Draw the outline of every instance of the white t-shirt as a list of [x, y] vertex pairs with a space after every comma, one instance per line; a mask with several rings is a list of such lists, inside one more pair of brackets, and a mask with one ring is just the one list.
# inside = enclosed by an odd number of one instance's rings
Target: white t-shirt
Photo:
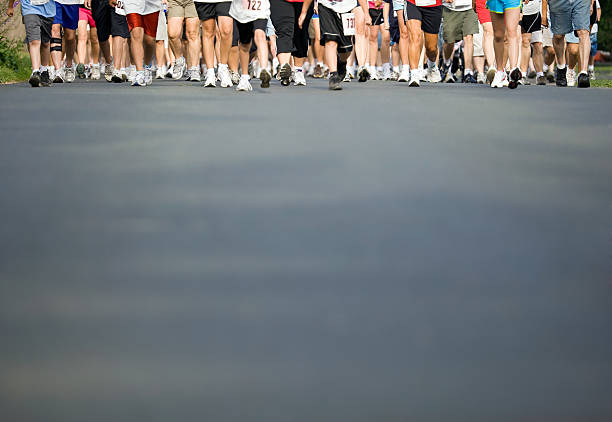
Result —
[[229, 14], [240, 23], [246, 23], [261, 19], [268, 19], [270, 16], [270, 4], [269, 0], [232, 0], [232, 5], [231, 3]]
[[64, 4], [65, 5], [78, 5], [82, 3], [80, 0], [56, 0], [56, 3]]
[[194, 2], [205, 3], [217, 3], [226, 2], [230, 2], [233, 0], [194, 0]]
[[541, 13], [542, 7], [542, 5], [541, 0], [529, 0], [531, 1], [527, 4], [523, 4], [523, 15], [533, 15], [539, 13]]
[[451, 3], [448, 3], [444, 1], [443, 0], [443, 5], [450, 10], [457, 11], [464, 11], [468, 10], [472, 8], [472, 1], [470, 0], [455, 0]]
[[145, 15], [156, 12], [161, 10], [161, 0], [123, 0], [124, 9], [126, 14], [136, 13], [135, 14]]
[[358, 5], [357, 0], [318, 0], [318, 3], [332, 10], [337, 13], [347, 13], [353, 10]]

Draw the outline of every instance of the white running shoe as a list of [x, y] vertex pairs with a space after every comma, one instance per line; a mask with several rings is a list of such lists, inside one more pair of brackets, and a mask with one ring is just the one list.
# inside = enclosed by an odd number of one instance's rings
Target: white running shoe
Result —
[[184, 57], [180, 57], [178, 58], [177, 58], [173, 67], [172, 74], [172, 78], [176, 80], [180, 79], [184, 76], [186, 68], [185, 58]]
[[478, 72], [477, 77], [477, 83], [480, 84], [485, 84], [486, 82], [486, 75], [483, 73], [485, 72]]
[[438, 83], [442, 81], [441, 75], [439, 69], [437, 65], [435, 65], [431, 67], [428, 67], [426, 75], [426, 80], [431, 83]]
[[200, 82], [201, 80], [201, 76], [199, 66], [195, 66], [190, 69], [190, 80], [193, 82]]
[[419, 73], [418, 69], [411, 72], [410, 73], [410, 77], [409, 86], [412, 87], [419, 87], [420, 85], [420, 80]]
[[218, 70], [217, 72], [220, 82], [220, 86], [224, 88], [230, 87], [233, 85], [231, 75], [228, 67], [226, 66], [218, 66]]
[[[137, 71], [135, 67], [136, 66], [131, 65], [129, 68], [128, 73], [128, 81], [133, 83], [136, 77]], [[112, 71], [111, 73], [111, 78], [112, 76]]]
[[568, 69], [566, 78], [567, 80], [567, 85], [568, 87], [572, 87], [576, 86], [576, 73], [574, 69]]
[[165, 73], [165, 78], [172, 78], [173, 76], [174, 70], [174, 66], [172, 63], [171, 65], [167, 70], [166, 75]]
[[374, 66], [370, 66], [368, 70], [370, 74], [370, 80], [380, 80], [378, 73], [378, 72]]
[[248, 75], [241, 75], [240, 80], [236, 88], [236, 91], [252, 91], [252, 87], [249, 81], [249, 79], [250, 79]]
[[167, 72], [167, 70], [166, 66], [161, 66], [163, 67], [158, 67], [156, 71], [155, 79], [164, 79]]
[[204, 84], [204, 87], [216, 87], [216, 77], [215, 73], [214, 68], [208, 68], [206, 72]]
[[112, 67], [111, 65], [107, 63], [104, 67], [104, 77], [107, 82], [112, 82]]
[[68, 83], [74, 82], [76, 75], [74, 70], [72, 66], [68, 67], [64, 67], [65, 82], [66, 81]]
[[493, 88], [501, 88], [505, 87], [509, 85], [508, 77], [506, 72], [502, 70], [503, 71], [497, 71], [491, 84], [492, 89]]
[[145, 82], [147, 86], [151, 85], [152, 83], [153, 78], [152, 75], [152, 71], [151, 66], [145, 65], [144, 68]]
[[95, 64], [92, 66], [91, 75], [91, 79], [94, 80], [99, 80], [101, 77], [101, 73], [100, 66], [99, 64]]
[[145, 71], [136, 71], [134, 77], [133, 82], [132, 80], [131, 86], [135, 86], [142, 87], [146, 86], [146, 80]]
[[402, 67], [400, 71], [400, 72], [399, 76], [397, 80], [400, 82], [408, 82], [410, 79], [410, 69], [407, 67]]
[[113, 71], [112, 82], [116, 83], [120, 83], [123, 81], [122, 78], [120, 71], [118, 69], [114, 69], [113, 68], [112, 73]]
[[306, 82], [305, 78], [304, 71], [296, 71], [294, 75], [295, 82], [294, 83], [295, 86], [306, 86]]
[[394, 77], [393, 76], [391, 69], [391, 66], [388, 64], [390, 63], [385, 63], [384, 65], [383, 63], [382, 80], [390, 80]]

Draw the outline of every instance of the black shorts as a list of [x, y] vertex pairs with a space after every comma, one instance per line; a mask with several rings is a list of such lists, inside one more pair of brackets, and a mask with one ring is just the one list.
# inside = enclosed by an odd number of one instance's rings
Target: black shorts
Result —
[[267, 27], [267, 19], [258, 19], [250, 22], [244, 23], [237, 22], [238, 31], [239, 37], [239, 42], [242, 44], [247, 44], [251, 42], [253, 38], [255, 31], [259, 29], [265, 32]]
[[375, 9], [369, 8], [369, 12], [373, 26], [378, 25], [382, 25], [384, 21], [383, 13], [383, 9]]
[[405, 20], [417, 20], [421, 21], [421, 28], [425, 33], [434, 34], [439, 34], [440, 27], [442, 19], [442, 6], [425, 7], [417, 6], [411, 2], [407, 1], [405, 5]]
[[203, 21], [215, 18], [219, 16], [229, 16], [229, 12], [231, 4], [228, 0], [223, 2], [215, 3], [211, 3], [195, 2], [196, 11], [197, 11], [199, 19]]
[[233, 20], [233, 24], [232, 41], [232, 47], [234, 47], [238, 46], [239, 42], [239, 36], [238, 32], [237, 21], [235, 20]]
[[121, 15], [112, 10], [111, 13], [111, 35], [116, 36], [127, 39], [130, 38], [129, 28], [128, 26], [127, 19], [125, 15]]
[[522, 19], [520, 23], [522, 29], [522, 33], [532, 33], [541, 30], [542, 26], [541, 13], [529, 15], [523, 15]]
[[400, 31], [398, 22], [396, 17], [395, 21], [390, 19], [390, 25], [389, 29], [390, 33], [390, 39], [392, 43], [399, 43], [400, 39]]
[[285, 0], [271, 0], [270, 2], [272, 23], [274, 27], [277, 38], [276, 43], [278, 53], [291, 53], [293, 57], [302, 58], [307, 57], [309, 40], [308, 31], [309, 25], [313, 12], [313, 6], [309, 7], [301, 29], [298, 24], [298, 19], [301, 13], [303, 3], [297, 2], [289, 2]]
[[110, 36], [118, 36], [124, 38], [129, 38], [129, 31], [126, 16], [117, 14], [114, 8], [109, 5], [108, 0], [92, 0], [91, 5], [92, 17], [96, 24], [97, 31], [97, 35], [99, 42], [107, 42]]
[[327, 41], [336, 41], [338, 45], [337, 52], [342, 53], [351, 52], [353, 48], [352, 36], [344, 35], [342, 20], [340, 14], [320, 4], [318, 6], [321, 38], [320, 43], [323, 47]]

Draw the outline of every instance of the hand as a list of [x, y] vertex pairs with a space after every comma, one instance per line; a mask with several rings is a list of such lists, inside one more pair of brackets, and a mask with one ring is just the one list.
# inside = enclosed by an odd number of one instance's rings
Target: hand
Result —
[[112, 7], [116, 7], [117, 5], [117, 0], [109, 0], [109, 5]]
[[530, 1], [531, 0], [523, 0], [523, 4], [528, 4]]
[[372, 24], [372, 20], [370, 14], [369, 16], [369, 12], [367, 13], [365, 13], [365, 25], [367, 26], [371, 26]]
[[87, 9], [91, 9], [91, 0], [84, 0], [84, 7]]
[[14, 10], [13, 6], [9, 6], [6, 12], [6, 13], [8, 17], [13, 17], [14, 13]]
[[543, 28], [547, 28], [548, 27], [548, 23], [547, 16], [542, 16], [542, 19], [541, 24]]
[[375, 7], [378, 8], [382, 5], [383, 1], [384, 0], [375, 0]]
[[298, 22], [299, 27], [301, 30], [306, 17], [306, 12], [304, 11], [303, 10], [299, 17]]
[[315, 15], [316, 13], [318, 16], [318, 6], [317, 2], [314, 6], [313, 10]]
[[383, 26], [385, 30], [389, 30], [390, 26], [389, 22], [387, 21], [385, 21]]

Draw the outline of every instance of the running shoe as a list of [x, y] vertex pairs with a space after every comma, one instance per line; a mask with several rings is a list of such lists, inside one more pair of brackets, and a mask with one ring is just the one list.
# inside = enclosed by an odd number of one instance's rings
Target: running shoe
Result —
[[431, 83], [437, 83], [442, 81], [442, 80], [439, 69], [437, 65], [433, 65], [435, 66], [428, 67], [427, 71], [426, 80]]
[[566, 67], [562, 69], [557, 68], [556, 70], [556, 74], [555, 81], [557, 86], [561, 87], [565, 87], [568, 85], [567, 76], [567, 67]]
[[167, 70], [166, 74], [165, 75], [164, 74], [165, 78], [169, 78], [169, 79], [173, 78], [174, 69], [174, 65], [172, 63], [171, 65]]
[[68, 67], [64, 67], [65, 81], [68, 83], [70, 83], [74, 81], [76, 77], [75, 72], [72, 66]]
[[552, 83], [555, 82], [555, 75], [549, 68], [546, 72], [545, 75], [548, 81], [548, 82]]
[[127, 72], [125, 68], [121, 68], [120, 71], [122, 82], [128, 82], [128, 76]]
[[547, 84], [547, 79], [545, 75], [540, 75], [542, 76], [537, 76], [536, 80], [536, 84], [542, 86], [548, 85]]
[[326, 66], [324, 66], [323, 77], [324, 79], [328, 79], [329, 77], [330, 71], [329, 73], [329, 68]]
[[305, 76], [303, 71], [299, 71], [299, 70], [295, 72], [294, 77], [295, 80], [294, 85], [297, 86], [306, 86], [306, 81]]
[[290, 80], [292, 75], [292, 71], [291, 66], [287, 63], [285, 63], [285, 64], [281, 66], [279, 73], [281, 84], [283, 86], [287, 86], [290, 84]]
[[515, 68], [515, 69], [511, 71], [509, 79], [508, 87], [511, 89], [516, 89], [518, 86], [519, 82], [523, 77], [523, 76], [519, 68]]
[[486, 75], [486, 83], [489, 85], [491, 85], [497, 72], [495, 68], [490, 67], [487, 72]]
[[158, 67], [156, 71], [156, 74], [155, 79], [164, 79], [167, 72], [167, 70], [166, 66], [162, 66], [164, 67]]
[[230, 71], [232, 82], [234, 85], [238, 85], [238, 84], [240, 80], [240, 74], [236, 71]]
[[79, 79], [85, 79], [86, 75], [85, 74], [85, 68], [84, 64], [80, 63], [79, 63], [76, 68], [77, 75]]
[[484, 84], [486, 81], [486, 76], [483, 72], [479, 72], [477, 73], [477, 77], [476, 79], [478, 84]]
[[581, 72], [578, 76], [577, 83], [578, 88], [589, 88], [590, 86], [590, 79], [588, 73], [584, 72]]
[[568, 87], [574, 87], [576, 84], [576, 77], [575, 70], [571, 69], [569, 69], [566, 74], [567, 84]]
[[206, 72], [204, 83], [203, 87], [216, 87], [216, 77], [215, 73], [214, 68], [208, 68]]
[[151, 85], [153, 79], [151, 66], [147, 65], [145, 65], [144, 68], [145, 82], [147, 86]]
[[370, 66], [370, 67], [368, 70], [370, 74], [370, 80], [380, 80], [380, 78], [376, 69], [374, 66]]
[[536, 78], [537, 74], [534, 69], [530, 69], [528, 73], [527, 78], [532, 79]]
[[112, 82], [117, 83], [122, 83], [123, 81], [123, 79], [120, 70], [116, 69], [113, 68], [112, 73], [113, 71], [112, 78]]
[[261, 88], [269, 88], [270, 86], [271, 75], [268, 69], [264, 68], [260, 70], [259, 78], [261, 81]]
[[410, 70], [407, 66], [403, 66], [401, 69], [397, 80], [400, 82], [408, 82], [410, 79]]
[[184, 75], [186, 81], [191, 81], [191, 69], [186, 69]]
[[508, 76], [506, 72], [502, 70], [503, 71], [497, 71], [491, 84], [492, 89], [493, 88], [504, 88], [502, 87], [508, 86], [509, 82], [508, 81]]
[[446, 82], [446, 78], [448, 74], [450, 71], [451, 66], [446, 64], [443, 62], [440, 67], [440, 73], [442, 80], [442, 81]]
[[99, 80], [101, 76], [100, 65], [98, 64], [94, 64], [92, 67], [91, 79], [94, 80]]
[[344, 77], [342, 81], [348, 83], [352, 82], [351, 81], [351, 78], [349, 73], [347, 72]]
[[193, 82], [199, 82], [201, 81], [201, 77], [200, 70], [198, 66], [195, 66], [191, 68], [190, 73], [190, 80]]
[[128, 73], [128, 80], [130, 83], [134, 81], [136, 77], [137, 71], [135, 67], [136, 66], [131, 65], [129, 68]]
[[392, 75], [391, 80], [396, 81], [398, 80], [399, 76], [399, 72], [398, 72], [394, 70], [393, 72], [392, 70]]
[[146, 79], [145, 72], [143, 71], [136, 71], [134, 78], [131, 84], [131, 86], [143, 87], [146, 86]]
[[106, 64], [105, 66], [104, 73], [104, 77], [107, 82], [112, 82], [113, 67], [109, 64]]
[[357, 73], [358, 81], [361, 82], [366, 82], [371, 76], [369, 70], [364, 66], [360, 66]]
[[39, 71], [33, 71], [29, 79], [29, 82], [32, 87], [39, 87], [41, 82], [41, 76]]
[[468, 73], [470, 74], [466, 74], [463, 79], [463, 83], [475, 84], [478, 82], [472, 73]]
[[410, 72], [410, 76], [409, 87], [420, 87], [420, 79], [418, 69]]
[[384, 80], [390, 80], [394, 77], [393, 76], [390, 65], [387, 63], [386, 62], [383, 66], [382, 77], [381, 79]]
[[531, 83], [524, 75], [518, 82], [518, 84], [525, 86], [531, 85]]
[[338, 73], [339, 72], [332, 72], [330, 73], [329, 84], [329, 90], [341, 90], [343, 89], [341, 83], [342, 83], [342, 79]]
[[186, 63], [185, 62], [185, 58], [183, 57], [179, 57], [175, 62], [172, 72], [172, 78], [176, 80], [180, 79], [184, 76], [185, 72]]
[[306, 73], [306, 77], [313, 77], [316, 66], [309, 66], [309, 68], [307, 72]]
[[596, 80], [596, 78], [595, 71], [593, 70], [589, 70], [588, 73], [589, 78], [592, 80]]
[[85, 66], [85, 77], [89, 79], [91, 78], [91, 72], [92, 74], [91, 68], [91, 64], [90, 66], [89, 64]]
[[45, 71], [41, 72], [40, 81], [40, 85], [44, 87], [48, 87], [51, 86], [51, 79], [48, 70], [43, 70]]
[[321, 64], [319, 63], [317, 63], [314, 69], [313, 75], [311, 75], [315, 78], [322, 78], [323, 76], [323, 68]]
[[249, 76], [247, 75], [242, 75], [236, 88], [236, 91], [252, 91], [252, 87], [249, 80]]
[[232, 78], [228, 67], [226, 66], [219, 66], [217, 71], [218, 77], [220, 81], [220, 86], [224, 88], [233, 86], [232, 85]]
[[455, 75], [453, 73], [450, 68], [449, 68], [444, 78], [442, 78], [442, 82], [447, 83], [455, 83], [456, 81]]
[[53, 81], [55, 83], [64, 83], [64, 78], [63, 71], [64, 70], [60, 69], [56, 71], [55, 70], [55, 75]]

